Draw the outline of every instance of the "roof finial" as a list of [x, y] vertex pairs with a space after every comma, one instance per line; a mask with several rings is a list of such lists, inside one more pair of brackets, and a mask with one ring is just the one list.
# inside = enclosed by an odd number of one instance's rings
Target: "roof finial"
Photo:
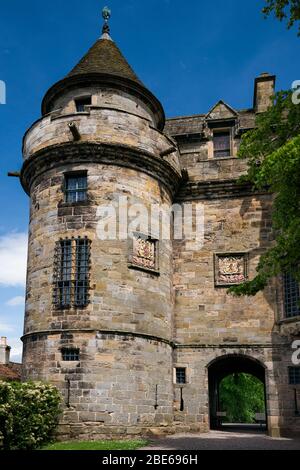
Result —
[[108, 22], [111, 16], [111, 9], [110, 11], [109, 7], [105, 6], [102, 11], [102, 16], [104, 20], [104, 24], [103, 26], [101, 39], [107, 39], [111, 40], [110, 35], [110, 28]]

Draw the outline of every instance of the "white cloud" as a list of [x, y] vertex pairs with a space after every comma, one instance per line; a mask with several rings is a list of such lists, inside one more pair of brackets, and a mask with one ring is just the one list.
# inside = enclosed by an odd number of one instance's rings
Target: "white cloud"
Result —
[[0, 321], [0, 335], [3, 336], [3, 333], [11, 332], [15, 331], [15, 328], [11, 325], [5, 323], [1, 323]]
[[6, 305], [11, 306], [9, 307], [23, 306], [25, 302], [25, 297], [23, 296], [17, 296], [12, 298], [6, 302]]
[[23, 348], [21, 340], [18, 338], [8, 338], [7, 343], [8, 341], [8, 345], [11, 347], [10, 356], [10, 361], [15, 362], [21, 362], [22, 358], [22, 348]]
[[10, 233], [0, 237], [0, 285], [7, 287], [8, 286], [24, 286], [26, 278], [27, 250], [27, 234], [23, 233]]

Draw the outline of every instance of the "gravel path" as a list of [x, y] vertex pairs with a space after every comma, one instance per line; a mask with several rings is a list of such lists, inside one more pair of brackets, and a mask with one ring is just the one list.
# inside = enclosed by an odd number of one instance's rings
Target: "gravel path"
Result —
[[271, 438], [265, 434], [246, 432], [236, 432], [212, 431], [205, 434], [179, 434], [163, 438], [153, 439], [150, 445], [140, 450], [300, 450], [300, 438]]

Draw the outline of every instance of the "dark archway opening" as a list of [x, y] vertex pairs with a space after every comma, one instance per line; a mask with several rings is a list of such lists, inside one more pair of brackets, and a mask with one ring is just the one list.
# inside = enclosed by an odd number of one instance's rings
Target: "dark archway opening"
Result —
[[[265, 373], [265, 368], [257, 361], [244, 355], [227, 355], [214, 360], [208, 367], [209, 395], [210, 429], [232, 429], [265, 431], [267, 428]], [[240, 410], [240, 413], [233, 411], [239, 408], [248, 408], [245, 404], [248, 398], [249, 402], [249, 408], [253, 407], [253, 401], [251, 398], [251, 406], [249, 398], [250, 391], [246, 386], [250, 387], [254, 386], [255, 393], [263, 393], [261, 398], [258, 402], [257, 409], [252, 418]], [[244, 401], [243, 406], [238, 406], [237, 400]], [[232, 400], [231, 406], [227, 406], [227, 410], [223, 407]], [[230, 423], [230, 418], [235, 417], [235, 422]], [[264, 402], [264, 408], [261, 407], [261, 400]], [[258, 387], [260, 382], [263, 387]], [[254, 378], [259, 380], [250, 380]]]

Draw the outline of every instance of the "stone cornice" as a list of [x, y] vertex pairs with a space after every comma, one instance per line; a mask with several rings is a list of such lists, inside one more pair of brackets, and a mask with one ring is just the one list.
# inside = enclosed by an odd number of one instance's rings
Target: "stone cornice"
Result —
[[239, 182], [235, 179], [229, 179], [227, 180], [214, 180], [197, 182], [199, 181], [188, 181], [180, 186], [180, 188], [176, 196], [176, 201], [178, 202], [198, 200], [208, 200], [230, 198], [244, 197], [258, 195], [263, 195], [268, 194], [267, 190], [261, 191], [254, 190], [252, 185], [249, 183], [243, 183]]
[[174, 348], [177, 349], [233, 349], [251, 349], [255, 348], [262, 349], [274, 349], [280, 347], [280, 345], [274, 345], [271, 343], [259, 343], [241, 344], [237, 343], [233, 344], [232, 343], [226, 344], [228, 343], [205, 344], [192, 344], [194, 343], [188, 344], [184, 344], [174, 343]]
[[69, 328], [71, 329], [56, 329], [36, 331], [30, 333], [24, 334], [21, 338], [22, 341], [27, 338], [34, 336], [43, 335], [49, 335], [67, 333], [93, 333], [101, 335], [116, 336], [121, 336], [142, 338], [151, 341], [157, 341], [168, 345], [174, 348], [174, 345], [172, 341], [165, 338], [147, 334], [135, 332], [115, 330], [108, 330], [89, 328], [73, 328], [75, 329]]
[[67, 333], [93, 333], [101, 335], [116, 336], [123, 336], [141, 338], [150, 341], [156, 341], [167, 344], [174, 349], [247, 349], [278, 349], [285, 346], [285, 343], [280, 344], [264, 343], [251, 343], [247, 344], [241, 343], [225, 343], [205, 344], [189, 343], [191, 344], [177, 343], [169, 339], [137, 332], [114, 330], [107, 330], [91, 328], [73, 328], [69, 329], [57, 329], [34, 331], [23, 335], [21, 339], [22, 341], [33, 336], [44, 335], [49, 335]]
[[165, 159], [146, 151], [140, 151], [127, 145], [99, 143], [81, 142], [76, 143], [72, 142], [48, 147], [37, 152], [30, 156], [24, 163], [21, 172], [21, 183], [26, 193], [30, 195], [30, 189], [33, 181], [44, 173], [61, 165], [74, 164], [87, 164], [96, 163], [130, 168], [148, 174], [165, 186], [173, 198], [179, 186], [181, 176], [171, 164]]

